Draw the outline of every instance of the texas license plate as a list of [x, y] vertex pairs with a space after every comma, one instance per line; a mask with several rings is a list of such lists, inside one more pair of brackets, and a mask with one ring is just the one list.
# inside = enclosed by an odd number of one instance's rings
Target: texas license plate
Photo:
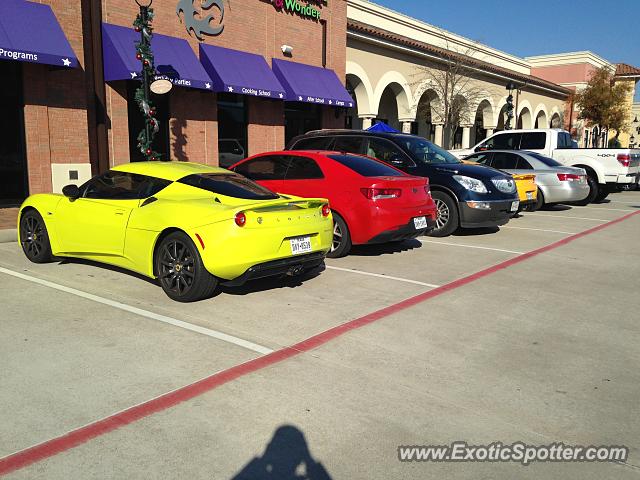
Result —
[[533, 198], [533, 192], [526, 192], [527, 201], [528, 200], [532, 200]]
[[511, 205], [511, 212], [515, 212], [517, 211], [519, 207], [519, 203], [521, 203], [517, 200], [515, 201], [513, 201]]
[[421, 230], [427, 228], [427, 220], [425, 216], [420, 216], [422, 217], [416, 217], [413, 219], [415, 228], [417, 230]]
[[290, 239], [291, 251], [293, 255], [297, 255], [311, 252], [312, 250], [311, 241], [310, 237], [299, 237]]

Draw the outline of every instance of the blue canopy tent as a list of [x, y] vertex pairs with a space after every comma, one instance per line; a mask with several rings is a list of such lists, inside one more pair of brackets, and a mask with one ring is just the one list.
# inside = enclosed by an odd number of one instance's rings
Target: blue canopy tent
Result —
[[400, 133], [399, 131], [382, 122], [380, 122], [373, 125], [367, 129], [367, 131], [376, 132], [398, 133]]

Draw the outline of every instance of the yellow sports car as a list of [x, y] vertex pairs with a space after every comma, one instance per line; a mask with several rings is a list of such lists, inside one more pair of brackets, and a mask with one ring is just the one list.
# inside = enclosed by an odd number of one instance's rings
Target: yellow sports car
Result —
[[18, 221], [19, 239], [27, 259], [37, 263], [52, 261], [54, 256], [83, 258], [115, 265], [158, 279], [167, 296], [182, 303], [210, 297], [218, 284], [239, 285], [250, 279], [284, 275], [296, 275], [321, 265], [333, 239], [333, 220], [327, 200], [278, 195], [242, 176], [220, 168], [185, 162], [140, 162], [118, 166], [80, 186], [67, 185], [62, 194], [36, 194], [27, 198], [21, 207]]

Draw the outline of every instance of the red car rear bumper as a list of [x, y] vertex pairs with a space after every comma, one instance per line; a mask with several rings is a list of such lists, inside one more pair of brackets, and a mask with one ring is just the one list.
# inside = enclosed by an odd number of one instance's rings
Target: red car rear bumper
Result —
[[[422, 207], [404, 208], [386, 208], [379, 206], [372, 210], [366, 222], [361, 222], [360, 228], [353, 229], [352, 234], [352, 240], [354, 244], [379, 243], [408, 239], [423, 235], [434, 227], [437, 213], [434, 203], [426, 204]], [[415, 229], [414, 218], [425, 216], [427, 220], [427, 228], [419, 229]]]

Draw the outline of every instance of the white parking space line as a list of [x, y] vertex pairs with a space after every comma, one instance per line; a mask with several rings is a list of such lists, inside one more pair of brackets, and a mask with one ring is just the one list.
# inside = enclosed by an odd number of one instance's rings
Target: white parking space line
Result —
[[345, 268], [337, 267], [326, 265], [327, 270], [328, 269], [345, 272], [380, 278], [397, 281], [414, 284], [424, 286], [431, 288], [438, 288], [439, 285], [430, 284], [414, 280], [396, 277], [387, 275], [368, 272], [364, 271]]
[[630, 209], [625, 209], [605, 208], [589, 206], [572, 206], [572, 209], [589, 209], [598, 210], [609, 211], [628, 212], [632, 212], [636, 210]]
[[262, 354], [268, 354], [274, 351], [268, 348], [237, 337], [186, 322], [170, 317], [162, 315], [102, 297], [35, 277], [0, 267], [0, 272], [14, 277], [50, 288], [86, 299], [98, 303], [113, 307], [139, 316], [158, 321], [184, 329], [205, 335]]
[[462, 244], [446, 242], [430, 240], [423, 239], [419, 239], [420, 242], [423, 243], [437, 244], [450, 246], [461, 247], [476, 249], [487, 250], [507, 253], [519, 255], [523, 254], [524, 252], [495, 248], [490, 247]]
[[527, 212], [526, 216], [532, 215], [532, 216], [553, 218], [570, 219], [584, 220], [593, 221], [603, 222], [605, 223], [611, 221], [611, 220], [593, 218], [579, 217], [567, 215], [558, 215], [546, 214], [538, 212]]
[[575, 232], [571, 232], [554, 230], [524, 227], [519, 227], [504, 225], [506, 226], [500, 226], [500, 229], [515, 229], [522, 230], [537, 231], [544, 232], [561, 234], [568, 235], [574, 235], [577, 233]]

